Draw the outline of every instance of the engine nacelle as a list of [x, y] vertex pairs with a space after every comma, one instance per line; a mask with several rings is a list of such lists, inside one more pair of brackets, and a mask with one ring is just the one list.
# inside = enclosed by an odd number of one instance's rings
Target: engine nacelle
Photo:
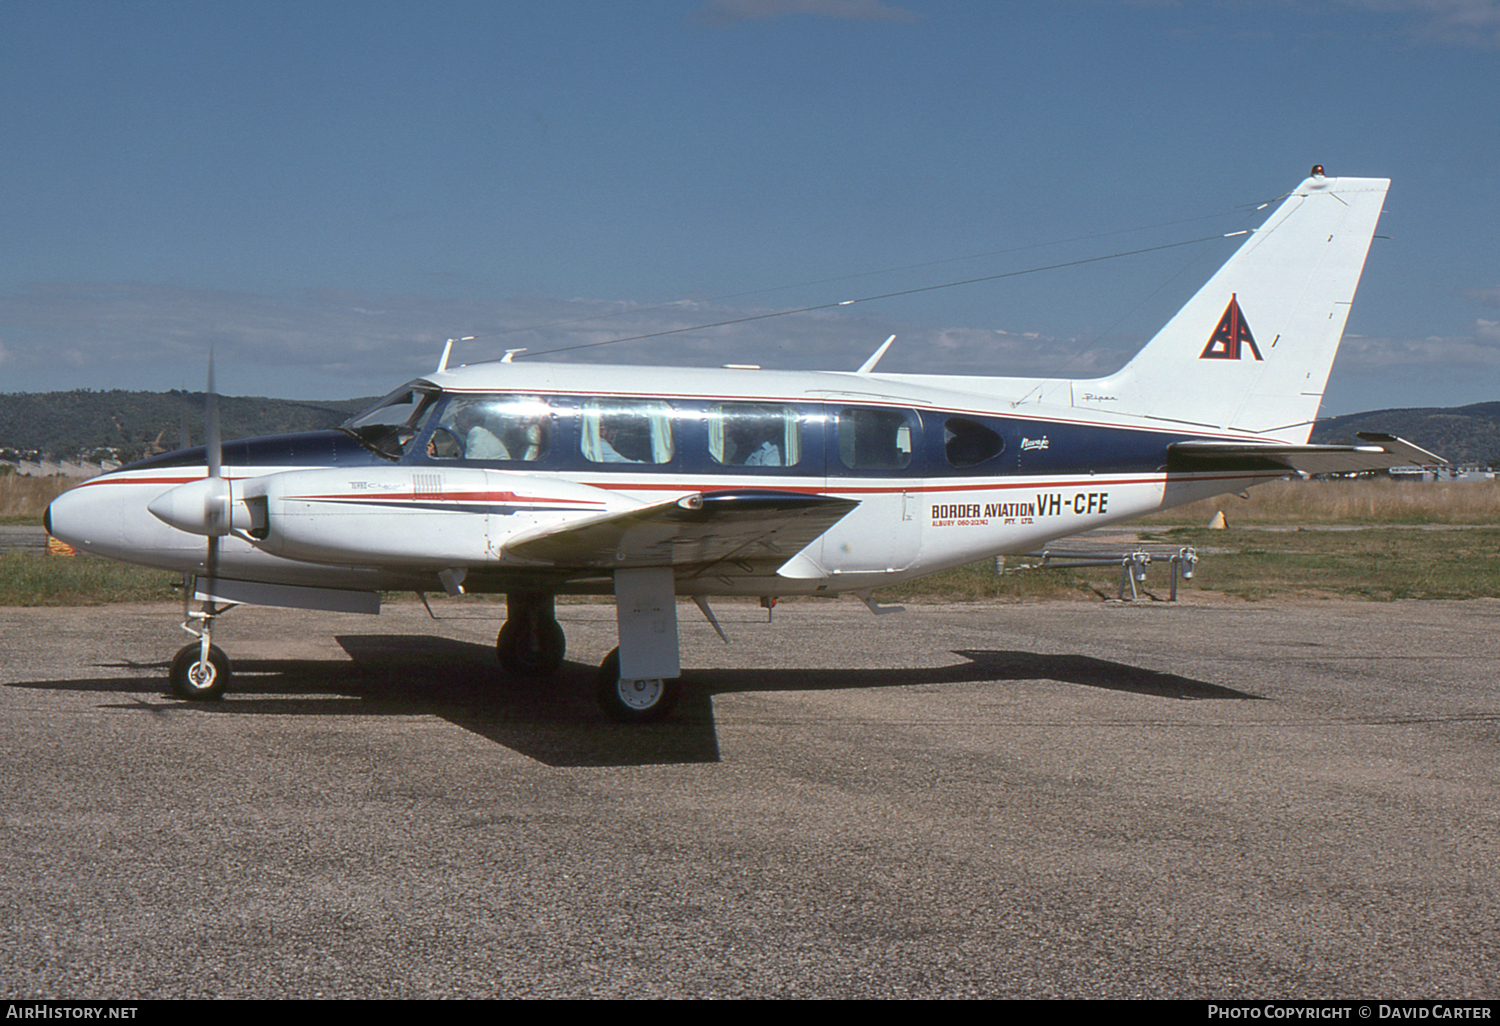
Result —
[[234, 529], [254, 530], [264, 525], [255, 521], [255, 511], [239, 500], [237, 484], [222, 477], [209, 477], [183, 484], [164, 492], [148, 503], [147, 510], [166, 524], [186, 532], [213, 537], [224, 537]]
[[507, 539], [576, 520], [640, 506], [639, 502], [604, 490], [561, 479], [472, 468], [419, 468], [394, 466], [294, 471], [244, 481], [239, 492], [253, 519], [265, 527], [250, 533], [259, 548], [276, 555], [311, 562], [437, 570], [497, 564]]

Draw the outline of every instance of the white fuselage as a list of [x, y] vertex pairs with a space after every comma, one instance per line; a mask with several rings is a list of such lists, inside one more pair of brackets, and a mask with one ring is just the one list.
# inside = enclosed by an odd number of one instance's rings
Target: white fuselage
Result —
[[[1027, 552], [1061, 537], [1284, 475], [1275, 469], [1168, 473], [1167, 445], [1187, 438], [1257, 442], [1248, 432], [1010, 400], [991, 391], [997, 379], [929, 379], [855, 374], [493, 363], [441, 372], [416, 382], [410, 424], [383, 459], [347, 439], [324, 454], [293, 436], [227, 446], [224, 471], [236, 499], [271, 509], [269, 529], [226, 535], [217, 548], [217, 573], [227, 578], [325, 588], [432, 590], [440, 572], [461, 568], [496, 592], [538, 586], [550, 591], [609, 591], [607, 575], [562, 572], [512, 558], [506, 545], [559, 524], [637, 506], [728, 489], [823, 495], [855, 500], [859, 506], [772, 572], [678, 574], [679, 594], [830, 594], [878, 587], [999, 554]], [[205, 538], [167, 523], [146, 509], [158, 496], [207, 474], [203, 461], [156, 458], [89, 481], [54, 504], [49, 525], [55, 535], [88, 552], [177, 572], [205, 572]], [[492, 418], [482, 437], [456, 411], [481, 402]], [[503, 422], [508, 409], [528, 412], [524, 432]], [[487, 457], [470, 460], [462, 448], [483, 437]], [[503, 436], [518, 451], [494, 458]], [[761, 433], [737, 444], [735, 433]]]

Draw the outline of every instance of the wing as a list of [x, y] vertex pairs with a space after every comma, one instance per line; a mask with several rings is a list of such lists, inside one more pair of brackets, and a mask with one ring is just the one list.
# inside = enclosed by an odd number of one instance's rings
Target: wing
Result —
[[772, 573], [858, 505], [856, 501], [800, 493], [758, 490], [724, 490], [596, 517], [511, 540], [504, 547], [505, 560], [570, 571], [607, 571], [646, 567], [671, 567], [687, 577], [713, 570], [717, 573]]
[[1169, 470], [1243, 470], [1280, 469], [1311, 474], [1342, 473], [1386, 469], [1396, 466], [1446, 464], [1446, 460], [1405, 440], [1389, 434], [1361, 432], [1357, 436], [1369, 445], [1268, 445], [1194, 441], [1177, 442], [1168, 446]]

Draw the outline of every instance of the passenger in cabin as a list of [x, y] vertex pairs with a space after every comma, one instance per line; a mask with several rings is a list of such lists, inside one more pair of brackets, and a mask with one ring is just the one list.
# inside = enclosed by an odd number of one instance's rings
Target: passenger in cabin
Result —
[[762, 421], [743, 420], [732, 422], [730, 433], [733, 450], [729, 463], [747, 466], [782, 466], [783, 462], [779, 445], [773, 440], [780, 432], [781, 425], [777, 421], [769, 424]]
[[461, 459], [481, 461], [536, 461], [545, 457], [549, 447], [551, 422], [547, 405], [537, 397], [493, 397], [485, 399], [454, 400], [450, 403], [430, 435], [427, 447], [428, 457], [440, 459]]
[[498, 436], [486, 425], [483, 406], [479, 403], [465, 403], [460, 406], [455, 416], [456, 433], [464, 440], [463, 458], [477, 460], [508, 460], [512, 458], [508, 449]]
[[[779, 467], [796, 463], [795, 438], [796, 413], [788, 407], [738, 403], [725, 403], [710, 407], [708, 422], [708, 442], [710, 455], [716, 462], [730, 466], [750, 466]], [[794, 447], [790, 455], [784, 448], [788, 443]]]
[[619, 436], [619, 431], [617, 427], [607, 424], [600, 427], [598, 435], [598, 443], [597, 462], [612, 463], [637, 463], [642, 461], [626, 457], [616, 450], [614, 443]]
[[656, 400], [603, 399], [586, 401], [582, 407], [581, 452], [589, 462], [602, 463], [664, 464], [673, 461], [675, 449], [672, 432], [672, 410], [666, 403]]
[[779, 447], [773, 442], [768, 439], [755, 449], [745, 460], [745, 466], [782, 466], [783, 462]]
[[527, 462], [536, 461], [544, 455], [547, 447], [547, 431], [548, 423], [545, 415], [536, 413], [521, 413], [513, 418], [501, 435], [514, 458]]

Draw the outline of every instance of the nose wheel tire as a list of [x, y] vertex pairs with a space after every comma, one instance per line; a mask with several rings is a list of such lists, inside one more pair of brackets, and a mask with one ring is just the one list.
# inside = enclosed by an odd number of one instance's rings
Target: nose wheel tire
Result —
[[201, 644], [193, 643], [180, 650], [173, 660], [169, 674], [170, 689], [173, 695], [182, 699], [199, 701], [214, 700], [222, 698], [230, 680], [231, 670], [228, 658], [218, 646], [209, 646], [207, 663], [201, 661]]
[[626, 723], [645, 723], [658, 721], [670, 713], [678, 700], [680, 692], [679, 680], [669, 678], [633, 679], [621, 678], [619, 670], [619, 652], [616, 648], [602, 663], [596, 683], [596, 698], [604, 712], [614, 721]]

